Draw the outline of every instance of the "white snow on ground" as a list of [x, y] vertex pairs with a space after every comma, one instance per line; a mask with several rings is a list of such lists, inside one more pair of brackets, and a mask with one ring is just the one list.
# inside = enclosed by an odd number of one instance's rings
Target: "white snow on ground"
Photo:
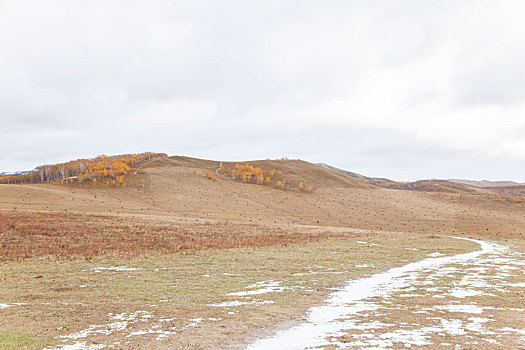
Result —
[[433, 253], [426, 254], [427, 256], [432, 257], [437, 257], [445, 255], [439, 252], [435, 252]]
[[285, 288], [279, 285], [283, 282], [277, 281], [263, 281], [248, 286], [245, 288], [253, 290], [230, 293], [227, 295], [237, 296], [241, 296], [261, 294], [265, 294], [271, 292], [282, 292]]
[[291, 287], [284, 287], [279, 285], [283, 282], [277, 281], [263, 281], [248, 286], [245, 288], [253, 290], [250, 290], [230, 293], [226, 295], [233, 296], [244, 296], [264, 294], [272, 292], [282, 292], [287, 289], [291, 289]]
[[53, 349], [68, 350], [93, 350], [102, 349], [106, 347], [106, 345], [102, 344], [96, 344], [86, 345], [86, 342], [76, 342], [75, 344], [63, 345], [59, 346]]
[[2, 309], [14, 306], [25, 305], [25, 303], [12, 303], [10, 304], [0, 303], [0, 309]]
[[122, 331], [128, 328], [128, 325], [134, 323], [139, 322], [146, 322], [153, 317], [151, 313], [146, 311], [137, 311], [133, 313], [122, 313], [117, 315], [109, 314], [110, 318], [118, 321], [107, 324], [99, 325], [92, 325], [87, 328], [78, 332], [63, 336], [60, 338], [69, 339], [75, 339], [73, 340], [84, 338], [94, 334], [99, 334], [108, 335], [114, 332], [118, 331]]
[[507, 327], [503, 328], [500, 330], [507, 332], [514, 332], [525, 335], [525, 329], [515, 329]]
[[[356, 342], [337, 343], [336, 338], [345, 335], [344, 330], [356, 329], [356, 324], [366, 327], [367, 323], [355, 319], [362, 312], [378, 309], [380, 305], [376, 303], [365, 302], [368, 298], [379, 297], [386, 301], [396, 292], [411, 290], [411, 286], [421, 272], [432, 273], [422, 285], [427, 285], [458, 272], [459, 268], [443, 265], [454, 264], [467, 265], [472, 261], [481, 262], [480, 255], [491, 255], [483, 261], [482, 268], [499, 267], [503, 264], [511, 267], [522, 264], [522, 262], [497, 256], [507, 249], [498, 245], [478, 240], [459, 238], [475, 242], [481, 246], [481, 250], [453, 256], [437, 257], [438, 253], [429, 258], [368, 277], [349, 282], [345, 288], [332, 294], [325, 305], [310, 309], [307, 322], [286, 330], [277, 332], [274, 336], [259, 340], [248, 346], [247, 349], [303, 349], [328, 345], [332, 344], [342, 348], [387, 348], [401, 342], [405, 347], [430, 345], [427, 334], [442, 333], [459, 336], [469, 331], [476, 331], [483, 334], [492, 334], [484, 329], [482, 324], [489, 319], [478, 317], [469, 318], [469, 322], [464, 324], [462, 320], [450, 318], [435, 318], [439, 323], [435, 326], [408, 330], [402, 329], [380, 334], [355, 334]], [[455, 288], [455, 296], [466, 297], [477, 292], [458, 291], [463, 287], [470, 291], [476, 288], [491, 287], [495, 290], [502, 289], [491, 285], [488, 280], [489, 276], [481, 278], [479, 274], [483, 269], [470, 271]], [[443, 309], [451, 313], [455, 312], [481, 314], [484, 308], [471, 304], [452, 304], [436, 307], [428, 311]], [[428, 312], [423, 309], [418, 312]]]
[[481, 307], [474, 305], [461, 305], [454, 304], [450, 305], [436, 306], [435, 309], [441, 309], [446, 310], [450, 312], [455, 312], [468, 313], [479, 314], [483, 313], [483, 309]]
[[[169, 329], [163, 329], [169, 321], [176, 320], [172, 318], [165, 317], [157, 318], [149, 311], [138, 311], [134, 312], [115, 314], [109, 313], [108, 316], [113, 322], [101, 325], [92, 325], [85, 329], [78, 332], [62, 336], [58, 336], [65, 342], [75, 340], [76, 342], [72, 344], [63, 344], [45, 348], [51, 350], [93, 350], [112, 347], [121, 343], [119, 342], [108, 345], [101, 343], [87, 345], [86, 338], [97, 335], [109, 336], [114, 333], [118, 333], [123, 339], [132, 337], [148, 335], [156, 335], [155, 340], [159, 341], [173, 334], [176, 334], [176, 327], [169, 327]], [[184, 330], [192, 327], [196, 327], [205, 320], [201, 318], [188, 319], [188, 324], [180, 329]], [[150, 326], [145, 329], [131, 330], [134, 328], [141, 328], [145, 325]], [[207, 319], [211, 321], [216, 321], [220, 319]], [[160, 322], [156, 324], [153, 323]]]
[[383, 246], [380, 244], [367, 242], [365, 241], [355, 241], [356, 243], [361, 244], [365, 244], [369, 246], [369, 247], [376, 246]]
[[512, 287], [516, 287], [525, 288], [525, 282], [520, 282], [522, 283], [511, 283], [507, 284], [507, 286]]
[[92, 268], [88, 270], [81, 270], [84, 271], [91, 271], [96, 272], [107, 271], [126, 272], [141, 270], [140, 268], [134, 268], [123, 266], [113, 266], [109, 267], [98, 267]]
[[269, 301], [265, 300], [259, 301], [255, 300], [251, 301], [240, 301], [234, 300], [236, 301], [228, 301], [216, 304], [210, 304], [210, 306], [219, 307], [230, 307], [246, 305], [252, 304], [256, 305], [271, 304], [275, 302], [273, 301]]
[[459, 289], [454, 289], [449, 292], [449, 296], [450, 295], [456, 298], [462, 298], [480, 295], [485, 295], [489, 294], [482, 291], [469, 289], [461, 289], [457, 288]]
[[130, 333], [125, 337], [127, 338], [135, 336], [140, 336], [148, 334], [156, 334], [157, 336], [156, 340], [159, 340], [173, 334], [174, 334], [178, 333], [174, 331], [165, 331], [161, 329], [153, 329], [152, 327], [152, 329], [136, 331]]

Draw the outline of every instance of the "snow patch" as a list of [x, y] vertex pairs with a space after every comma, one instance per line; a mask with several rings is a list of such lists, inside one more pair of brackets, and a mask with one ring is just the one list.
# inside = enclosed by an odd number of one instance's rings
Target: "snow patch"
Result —
[[233, 296], [242, 296], [257, 295], [264, 294], [272, 292], [282, 292], [287, 289], [292, 289], [289, 287], [283, 287], [279, 285], [283, 282], [277, 281], [263, 281], [245, 287], [249, 289], [255, 288], [259, 288], [257, 289], [230, 293], [226, 295]]
[[81, 270], [84, 272], [89, 271], [98, 272], [107, 271], [126, 272], [137, 271], [142, 269], [140, 268], [135, 268], [123, 266], [113, 266], [109, 267], [96, 267], [86, 270]]
[[[329, 338], [344, 335], [343, 330], [348, 329], [348, 324], [340, 320], [371, 308], [363, 300], [373, 297], [381, 297], [386, 298], [408, 286], [417, 278], [417, 273], [426, 269], [437, 269], [447, 264], [461, 263], [478, 257], [483, 254], [489, 254], [495, 251], [498, 245], [478, 240], [454, 237], [478, 243], [482, 250], [452, 256], [438, 257], [436, 253], [430, 258], [415, 262], [364, 278], [348, 282], [345, 288], [332, 294], [323, 306], [311, 308], [306, 322], [286, 330], [277, 332], [274, 336], [258, 340], [246, 348], [249, 349], [304, 349], [310, 347], [320, 347], [331, 344]], [[408, 346], [415, 345], [410, 342], [422, 343], [428, 341], [418, 334], [397, 332], [393, 332], [382, 338], [376, 338], [376, 346], [387, 346], [396, 340], [403, 342]], [[460, 320], [442, 320], [442, 328], [449, 332], [464, 333]], [[462, 309], [459, 305], [451, 305], [449, 310], [477, 313], [484, 311], [480, 307], [473, 305], [464, 305]], [[445, 271], [441, 269], [437, 272], [446, 274], [457, 269], [449, 269]], [[369, 341], [366, 346], [375, 346]], [[435, 330], [434, 328], [430, 328], [425, 331]], [[368, 242], [356, 241], [363, 244]], [[345, 344], [352, 346], [357, 344]]]
[[16, 306], [25, 305], [25, 303], [14, 303], [8, 304], [0, 303], [0, 309], [8, 308], [9, 307]]
[[228, 301], [216, 304], [209, 304], [210, 306], [219, 307], [230, 307], [246, 305], [252, 304], [257, 305], [272, 304], [275, 302], [273, 301], [268, 301], [264, 300], [260, 301], [240, 301], [234, 300], [236, 301]]

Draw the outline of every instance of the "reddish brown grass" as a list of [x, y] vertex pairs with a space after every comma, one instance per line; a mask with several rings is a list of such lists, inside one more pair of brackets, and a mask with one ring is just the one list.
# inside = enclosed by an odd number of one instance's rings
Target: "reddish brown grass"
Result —
[[280, 246], [313, 242], [323, 239], [346, 236], [351, 234], [325, 231], [309, 232], [292, 231], [253, 224], [232, 223], [221, 221], [198, 223], [167, 223], [159, 224], [142, 220], [108, 216], [65, 213], [42, 213], [11, 211], [0, 213], [0, 260], [12, 260], [36, 258], [71, 259], [89, 259], [102, 256], [119, 257], [146, 256], [152, 254], [187, 252], [210, 249], [221, 249], [245, 247]]

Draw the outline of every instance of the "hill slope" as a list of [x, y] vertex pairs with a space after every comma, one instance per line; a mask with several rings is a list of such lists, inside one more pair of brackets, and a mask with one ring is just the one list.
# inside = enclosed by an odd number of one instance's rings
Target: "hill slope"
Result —
[[505, 187], [520, 186], [524, 186], [525, 184], [511, 181], [492, 181], [484, 180], [478, 181], [470, 180], [457, 179], [453, 179], [448, 181], [465, 184], [477, 187], [485, 188], [492, 187]]
[[[284, 175], [291, 187], [286, 191], [270, 186], [244, 183], [219, 173], [216, 180], [210, 180], [203, 174], [207, 171], [215, 173], [222, 162], [177, 156], [135, 164], [126, 178], [127, 188], [102, 185], [94, 186], [88, 183], [60, 184], [0, 185], [0, 210], [62, 211], [130, 216], [150, 216], [168, 219], [207, 219], [280, 226], [294, 224], [347, 227], [388, 231], [445, 233], [450, 234], [463, 233], [505, 235], [520, 234], [525, 226], [524, 206], [502, 195], [495, 196], [490, 190], [457, 190], [453, 193], [398, 190], [391, 189], [366, 179], [354, 178], [336, 170], [299, 160], [262, 160], [249, 163], [265, 169], [274, 169]], [[300, 182], [315, 188], [311, 193], [297, 190], [295, 184]], [[234, 163], [224, 162], [222, 167], [233, 167]], [[440, 182], [434, 181], [429, 185], [442, 186]], [[423, 182], [420, 186], [429, 186]]]

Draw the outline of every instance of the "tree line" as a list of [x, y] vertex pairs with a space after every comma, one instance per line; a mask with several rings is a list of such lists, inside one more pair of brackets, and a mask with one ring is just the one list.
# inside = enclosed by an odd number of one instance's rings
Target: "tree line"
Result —
[[104, 181], [108, 184], [124, 184], [124, 175], [127, 175], [131, 170], [132, 165], [140, 162], [154, 159], [167, 157], [166, 153], [160, 153], [147, 152], [138, 154], [127, 154], [110, 156], [102, 155], [88, 159], [79, 159], [57, 164], [40, 166], [27, 174], [0, 177], [0, 184], [15, 184], [34, 183], [59, 182], [77, 182], [92, 181], [95, 186], [98, 180]]

